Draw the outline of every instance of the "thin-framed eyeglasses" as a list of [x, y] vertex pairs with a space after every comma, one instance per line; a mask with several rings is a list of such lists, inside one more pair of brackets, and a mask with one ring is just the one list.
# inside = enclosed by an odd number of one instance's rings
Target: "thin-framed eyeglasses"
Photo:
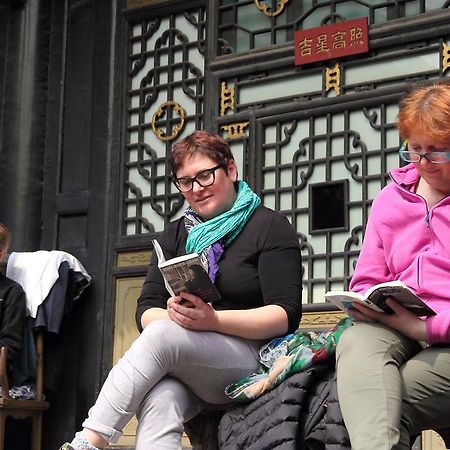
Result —
[[207, 187], [211, 185], [215, 182], [215, 173], [218, 169], [223, 167], [222, 163], [212, 167], [212, 168], [200, 171], [196, 176], [192, 177], [188, 177], [174, 178], [173, 182], [175, 186], [180, 192], [184, 193], [188, 192], [192, 190], [195, 182], [196, 182], [202, 187]]
[[439, 164], [446, 163], [450, 161], [450, 151], [434, 151], [425, 153], [421, 153], [414, 151], [408, 149], [408, 142], [406, 139], [401, 146], [399, 152], [400, 158], [407, 162], [419, 163], [424, 157], [428, 162], [435, 164]]

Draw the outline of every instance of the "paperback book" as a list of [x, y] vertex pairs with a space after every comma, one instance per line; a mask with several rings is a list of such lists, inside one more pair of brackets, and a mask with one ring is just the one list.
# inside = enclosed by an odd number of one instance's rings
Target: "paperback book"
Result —
[[162, 273], [167, 291], [173, 296], [179, 295], [182, 292], [187, 292], [199, 297], [207, 303], [213, 302], [220, 299], [220, 295], [215, 286], [209, 277], [201, 261], [200, 257], [197, 253], [193, 253], [166, 260], [162, 249], [157, 240], [152, 240], [158, 261], [158, 267]]
[[353, 303], [360, 303], [376, 311], [390, 313], [394, 312], [386, 303], [386, 298], [391, 297], [418, 316], [431, 316], [437, 314], [426, 304], [408, 287], [400, 281], [393, 281], [378, 284], [369, 289], [364, 296], [359, 293], [348, 291], [330, 291], [325, 294], [325, 298], [342, 310], [347, 311], [353, 307]]

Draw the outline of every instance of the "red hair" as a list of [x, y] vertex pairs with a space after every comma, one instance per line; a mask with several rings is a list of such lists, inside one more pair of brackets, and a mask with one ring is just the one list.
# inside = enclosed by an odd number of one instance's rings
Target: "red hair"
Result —
[[414, 87], [411, 91], [407, 92], [400, 102], [399, 107], [400, 108], [397, 120], [397, 125], [401, 138], [408, 138], [411, 134], [416, 133], [425, 134], [439, 141], [448, 141], [450, 144], [450, 80], [446, 79], [441, 79], [428, 84], [424, 84]]

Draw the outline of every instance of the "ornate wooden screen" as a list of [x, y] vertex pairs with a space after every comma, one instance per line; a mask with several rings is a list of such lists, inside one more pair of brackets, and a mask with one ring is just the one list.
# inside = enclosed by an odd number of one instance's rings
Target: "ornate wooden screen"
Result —
[[[330, 288], [346, 288], [351, 277], [373, 197], [388, 181], [387, 170], [400, 164], [397, 154], [399, 141], [395, 126], [398, 99], [410, 81], [447, 76], [449, 64], [450, 20], [448, 1], [276, 1], [220, 0], [207, 2], [169, 2], [174, 8], [130, 8], [125, 17], [127, 46], [124, 120], [126, 124], [123, 147], [120, 241], [148, 246], [149, 239], [138, 239], [159, 232], [184, 210], [183, 200], [170, 183], [166, 160], [172, 144], [195, 129], [205, 127], [219, 132], [229, 139], [243, 178], [247, 180], [261, 197], [264, 204], [285, 213], [297, 231], [303, 254], [304, 288], [303, 303], [323, 304], [323, 293]], [[367, 15], [370, 27], [370, 49], [368, 54], [299, 67], [294, 65], [293, 34], [296, 30]]]

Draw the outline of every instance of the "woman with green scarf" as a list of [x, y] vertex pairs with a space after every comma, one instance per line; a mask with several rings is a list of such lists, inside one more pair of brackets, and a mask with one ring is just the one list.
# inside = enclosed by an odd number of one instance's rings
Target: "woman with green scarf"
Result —
[[260, 346], [271, 339], [296, 330], [301, 317], [301, 257], [296, 233], [283, 215], [260, 205], [260, 199], [244, 181], [238, 181], [237, 168], [228, 142], [219, 136], [205, 131], [196, 131], [175, 145], [169, 157], [174, 183], [189, 205], [183, 217], [171, 223], [158, 238], [166, 259], [196, 251], [222, 297], [211, 305], [191, 294], [183, 292], [174, 298], [167, 292], [154, 254], [151, 261], [136, 311], [137, 324], [142, 333], [111, 371], [80, 432], [70, 444], [65, 444], [61, 449], [86, 450], [101, 449], [118, 440], [125, 425], [136, 414], [139, 422], [136, 438], [136, 450], [153, 449], [180, 449], [184, 423], [200, 412], [206, 403], [222, 405], [230, 402], [223, 390], [228, 384], [258, 369]]

